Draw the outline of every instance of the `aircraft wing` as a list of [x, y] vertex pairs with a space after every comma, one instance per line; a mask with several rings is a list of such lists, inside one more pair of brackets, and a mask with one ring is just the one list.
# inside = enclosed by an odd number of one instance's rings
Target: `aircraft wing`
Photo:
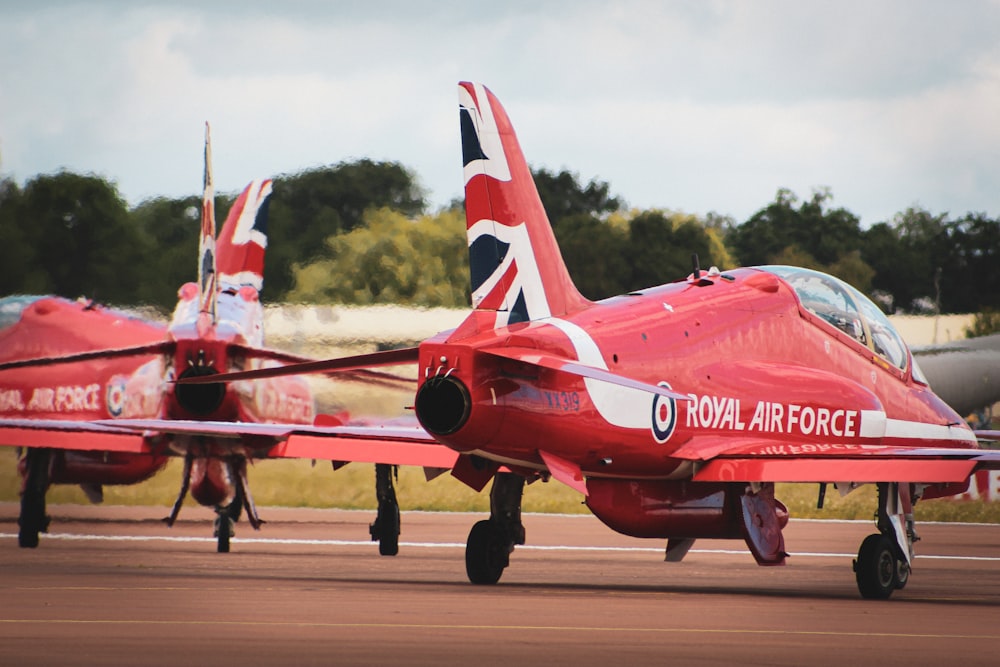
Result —
[[911, 447], [845, 444], [800, 445], [745, 440], [731, 442], [727, 448], [718, 449], [710, 456], [699, 455], [695, 447], [683, 448], [676, 454], [695, 462], [694, 481], [799, 482], [850, 482], [863, 483], [878, 482], [951, 483], [964, 482], [974, 471], [982, 469], [1000, 469], [1000, 450], [960, 448]]
[[0, 419], [0, 446], [35, 447], [87, 451], [108, 451], [138, 453], [152, 453], [153, 449], [141, 434], [135, 431], [93, 422], [49, 419]]
[[203, 421], [136, 419], [85, 421], [29, 419], [0, 419], [0, 446], [33, 447], [86, 451], [109, 451], [133, 453], [154, 453], [155, 436], [168, 434], [211, 437], [244, 442], [257, 451], [260, 458], [301, 458], [348, 462], [382, 463], [448, 469], [454, 466], [459, 454], [438, 443], [419, 426], [387, 424], [322, 426]]
[[304, 425], [206, 421], [142, 419], [98, 420], [97, 425], [112, 427], [116, 430], [126, 429], [145, 435], [167, 434], [203, 436], [244, 441], [259, 451], [259, 458], [303, 458], [347, 462], [358, 462], [421, 466], [431, 468], [453, 468], [458, 456], [456, 452], [440, 444], [418, 425], [383, 424], [313, 426]]

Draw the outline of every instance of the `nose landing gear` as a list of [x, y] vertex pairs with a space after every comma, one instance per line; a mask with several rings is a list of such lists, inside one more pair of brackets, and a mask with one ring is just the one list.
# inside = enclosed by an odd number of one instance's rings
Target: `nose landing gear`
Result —
[[879, 507], [877, 515], [877, 524], [880, 532], [868, 536], [861, 544], [854, 566], [858, 589], [864, 599], [888, 599], [893, 591], [904, 588], [910, 576], [914, 542], [919, 541], [914, 529], [910, 484], [890, 483], [878, 483]]

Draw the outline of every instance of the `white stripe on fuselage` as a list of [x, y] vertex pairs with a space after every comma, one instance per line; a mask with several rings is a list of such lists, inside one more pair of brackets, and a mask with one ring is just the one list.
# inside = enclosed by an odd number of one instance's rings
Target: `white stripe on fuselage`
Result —
[[[609, 424], [623, 428], [650, 429], [653, 394], [639, 390], [592, 379], [584, 378], [585, 386], [593, 404], [600, 414]], [[543, 321], [557, 328], [568, 337], [575, 350], [579, 361], [603, 370], [609, 370], [596, 343], [586, 331], [577, 325], [558, 318], [549, 318]]]
[[[649, 430], [651, 421], [652, 394], [642, 390], [629, 388], [585, 377], [584, 382], [592, 402], [599, 413], [609, 424], [620, 427]], [[975, 443], [977, 438], [971, 431], [960, 426], [951, 426], [888, 418], [884, 411], [862, 410], [859, 433], [862, 438], [880, 438], [884, 437], [913, 440], [913, 445], [919, 445], [922, 440], [959, 440]], [[569, 338], [580, 362], [605, 370], [609, 370], [596, 343], [587, 331], [575, 324], [558, 318], [548, 318], [543, 322], [559, 329]]]

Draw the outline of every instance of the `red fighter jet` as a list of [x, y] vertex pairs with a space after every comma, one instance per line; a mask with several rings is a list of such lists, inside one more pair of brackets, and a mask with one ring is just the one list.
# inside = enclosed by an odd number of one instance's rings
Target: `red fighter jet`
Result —
[[[22, 481], [19, 545], [35, 548], [49, 524], [44, 498], [50, 484], [80, 484], [94, 502], [100, 502], [102, 485], [139, 483], [159, 471], [171, 455], [185, 458], [181, 489], [166, 522], [172, 526], [188, 493], [201, 504], [217, 509], [216, 531], [219, 552], [229, 551], [233, 524], [244, 508], [255, 530], [262, 524], [250, 495], [246, 462], [258, 458], [303, 456], [291, 448], [274, 446], [280, 439], [247, 430], [253, 423], [313, 424], [314, 402], [309, 386], [300, 378], [280, 378], [264, 383], [173, 385], [175, 379], [307, 361], [303, 358], [263, 347], [263, 311], [258, 295], [262, 287], [268, 199], [273, 185], [267, 179], [252, 181], [233, 204], [216, 245], [209, 135], [206, 127], [205, 178], [198, 282], [183, 285], [170, 325], [166, 327], [87, 303], [45, 297], [25, 307], [19, 321], [0, 334], [0, 443], [24, 448], [19, 464]], [[389, 466], [378, 466], [379, 517], [371, 529], [383, 555], [397, 553], [399, 521]], [[358, 375], [359, 380], [391, 383], [397, 379], [371, 373]], [[334, 459], [330, 448], [312, 448], [309, 458]], [[177, 421], [194, 423], [197, 428], [173, 429]]]
[[[861, 596], [885, 599], [908, 582], [917, 538], [912, 513], [916, 501], [962, 492], [974, 470], [1000, 467], [1000, 453], [981, 450], [966, 423], [931, 391], [909, 351], [886, 317], [863, 294], [836, 278], [810, 270], [781, 266], [701, 271], [697, 265], [686, 279], [597, 302], [582, 298], [567, 272], [511, 123], [499, 101], [481, 84], [461, 83], [459, 90], [473, 312], [459, 327], [423, 342], [418, 348], [419, 382], [414, 408], [419, 421], [434, 438], [460, 454], [451, 474], [480, 490], [492, 478], [490, 517], [473, 525], [466, 548], [466, 571], [473, 584], [496, 584], [516, 545], [526, 542], [520, 515], [524, 482], [552, 477], [583, 493], [590, 510], [612, 529], [631, 536], [666, 539], [666, 561], [680, 561], [697, 538], [742, 538], [759, 565], [783, 565], [787, 556], [782, 534], [789, 512], [774, 495], [775, 482], [817, 483], [821, 502], [829, 482], [844, 492], [873, 483], [878, 493], [877, 531], [862, 542], [854, 567]], [[298, 368], [313, 371], [378, 360], [339, 359]], [[264, 371], [239, 375], [242, 379], [274, 374]]]

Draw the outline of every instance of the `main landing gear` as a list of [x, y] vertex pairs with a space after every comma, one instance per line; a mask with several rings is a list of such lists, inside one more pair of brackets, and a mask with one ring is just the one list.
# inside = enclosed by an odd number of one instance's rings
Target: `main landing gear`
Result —
[[230, 549], [230, 542], [235, 533], [235, 525], [241, 515], [244, 503], [243, 493], [240, 485], [237, 484], [233, 500], [228, 505], [219, 505], [214, 508], [217, 515], [214, 523], [213, 536], [217, 538], [217, 553], [228, 553]]
[[47, 532], [50, 520], [46, 513], [46, 502], [45, 498], [50, 479], [50, 451], [46, 449], [28, 448], [25, 452], [23, 461], [24, 475], [21, 496], [21, 507], [18, 522], [19, 526], [18, 543], [21, 548], [38, 548], [40, 532]]
[[854, 566], [857, 584], [862, 597], [869, 599], [888, 599], [894, 590], [902, 589], [908, 581], [911, 569], [914, 542], [919, 540], [914, 529], [911, 488], [909, 484], [889, 483], [878, 483], [879, 506], [877, 516], [877, 525], [880, 532], [868, 536], [861, 544]]
[[[216, 516], [213, 533], [217, 540], [217, 552], [227, 554], [230, 550], [230, 544], [235, 532], [235, 522], [239, 520], [242, 509], [246, 510], [247, 518], [254, 530], [259, 530], [263, 523], [258, 514], [249, 487], [246, 458], [241, 457], [232, 457], [224, 461], [228, 479], [233, 480], [234, 490], [233, 500], [228, 504], [215, 506]], [[189, 453], [185, 456], [181, 489], [169, 515], [162, 520], [169, 526], [174, 525], [191, 485], [192, 472], [195, 456]]]
[[497, 583], [509, 562], [509, 557], [516, 545], [525, 543], [525, 530], [521, 520], [521, 501], [525, 479], [513, 473], [498, 472], [494, 477], [490, 495], [491, 514], [489, 519], [480, 521], [473, 525], [468, 538], [466, 550], [466, 570], [469, 580], [474, 584], [491, 585]]
[[399, 468], [389, 464], [375, 464], [376, 486], [376, 494], [378, 502], [377, 516], [375, 522], [369, 525], [369, 530], [372, 541], [379, 541], [379, 555], [388, 556], [394, 556], [398, 554], [398, 547], [401, 521], [399, 508], [393, 485], [393, 479]]

